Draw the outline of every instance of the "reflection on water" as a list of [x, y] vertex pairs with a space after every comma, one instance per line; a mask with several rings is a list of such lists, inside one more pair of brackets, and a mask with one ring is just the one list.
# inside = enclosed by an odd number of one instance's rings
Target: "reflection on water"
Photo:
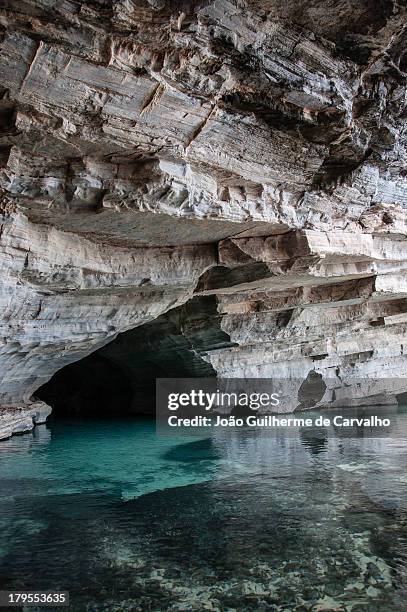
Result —
[[347, 437], [345, 432], [301, 428], [289, 435], [280, 430], [273, 435], [254, 429], [219, 431], [211, 438], [158, 438], [152, 421], [65, 421], [37, 428], [32, 434], [13, 438], [0, 444], [0, 589], [58, 589], [71, 591], [72, 610], [243, 610], [301, 610], [398, 611], [406, 609], [407, 579], [407, 414], [402, 409], [391, 417], [394, 423], [391, 437]]

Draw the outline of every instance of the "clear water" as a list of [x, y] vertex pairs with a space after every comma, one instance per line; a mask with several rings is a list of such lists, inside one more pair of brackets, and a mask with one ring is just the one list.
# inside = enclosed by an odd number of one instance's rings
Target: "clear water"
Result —
[[389, 439], [328, 437], [322, 431], [267, 435], [258, 430], [223, 431], [211, 438], [157, 438], [153, 420], [57, 421], [36, 429], [33, 433], [0, 443], [0, 589], [43, 589], [68, 590], [71, 594], [71, 610], [125, 611], [130, 610], [314, 611], [333, 610], [381, 612], [407, 610], [407, 412], [401, 409], [393, 418], [395, 425]]

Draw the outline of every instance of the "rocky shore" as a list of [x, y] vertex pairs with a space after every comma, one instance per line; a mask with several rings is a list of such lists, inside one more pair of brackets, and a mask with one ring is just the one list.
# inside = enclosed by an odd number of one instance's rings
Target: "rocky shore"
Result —
[[43, 402], [37, 401], [29, 403], [22, 407], [9, 407], [0, 409], [0, 440], [7, 439], [13, 435], [25, 433], [30, 431], [37, 425], [45, 423], [52, 410]]

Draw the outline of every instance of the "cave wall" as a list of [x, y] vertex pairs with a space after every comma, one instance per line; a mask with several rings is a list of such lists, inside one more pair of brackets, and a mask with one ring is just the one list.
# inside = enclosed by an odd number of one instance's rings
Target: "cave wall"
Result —
[[[230, 345], [211, 349], [204, 358], [220, 376], [307, 375], [312, 368], [341, 382], [353, 376], [404, 381], [407, 315], [406, 28], [406, 8], [395, 0], [352, 2], [345, 0], [297, 2], [273, 0], [139, 0], [105, 0], [56, 2], [52, 0], [3, 0], [0, 9], [0, 259], [1, 273], [0, 398], [3, 420], [31, 407], [33, 393], [59, 370], [109, 343], [120, 333], [144, 325], [187, 302], [194, 295], [215, 296], [222, 331], [230, 337]], [[386, 399], [395, 389], [380, 389], [370, 382], [368, 397]]]

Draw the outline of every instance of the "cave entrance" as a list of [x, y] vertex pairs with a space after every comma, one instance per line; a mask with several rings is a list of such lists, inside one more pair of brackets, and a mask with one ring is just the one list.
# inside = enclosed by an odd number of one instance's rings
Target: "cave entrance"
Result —
[[160, 377], [181, 378], [209, 377], [216, 376], [216, 372], [205, 357], [206, 351], [231, 345], [229, 336], [221, 330], [216, 298], [212, 296], [199, 296], [192, 299], [184, 305], [172, 310], [149, 323], [121, 334], [111, 342], [90, 355], [61, 369], [34, 394], [52, 407], [54, 416], [109, 417], [135, 415], [153, 415], [155, 411], [155, 380]]
[[52, 407], [54, 416], [73, 416], [92, 417], [97, 416], [104, 417], [116, 414], [129, 414], [131, 410], [132, 396], [132, 384], [125, 371], [107, 358], [97, 352], [63, 368], [54, 375], [51, 380], [40, 388], [35, 395]]

